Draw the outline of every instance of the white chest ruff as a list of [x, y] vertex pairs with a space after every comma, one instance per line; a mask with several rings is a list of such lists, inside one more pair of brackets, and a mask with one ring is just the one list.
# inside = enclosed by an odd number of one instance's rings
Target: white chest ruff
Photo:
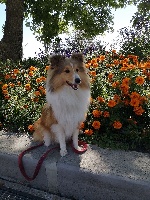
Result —
[[62, 90], [56, 93], [52, 93], [50, 92], [46, 94], [46, 97], [47, 101], [52, 107], [54, 114], [55, 117], [58, 122], [62, 127], [63, 128], [66, 135], [66, 137], [70, 137], [79, 125], [79, 123], [80, 123], [85, 120], [85, 114], [87, 111], [87, 110], [89, 103], [90, 94], [90, 90], [81, 89], [75, 90], [67, 86], [65, 86]]

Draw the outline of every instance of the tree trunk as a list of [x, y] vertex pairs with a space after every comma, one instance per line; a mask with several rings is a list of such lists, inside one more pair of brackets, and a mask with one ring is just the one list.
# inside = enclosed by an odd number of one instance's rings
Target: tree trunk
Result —
[[0, 42], [0, 58], [2, 61], [6, 61], [6, 59], [9, 59], [15, 61], [22, 59], [22, 51], [23, 33], [23, 21], [24, 7], [23, 0], [6, 0], [6, 18], [4, 30], [4, 34], [2, 39]]

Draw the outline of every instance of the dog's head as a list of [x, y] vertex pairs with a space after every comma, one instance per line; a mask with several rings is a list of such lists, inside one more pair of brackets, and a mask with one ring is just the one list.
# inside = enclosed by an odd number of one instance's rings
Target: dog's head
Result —
[[83, 55], [80, 53], [75, 53], [69, 58], [65, 58], [64, 56], [60, 55], [55, 55], [50, 58], [51, 66], [48, 72], [47, 83], [47, 88], [52, 92], [54, 92], [60, 89], [65, 86], [70, 87], [74, 90], [78, 90], [78, 88], [87, 89], [89, 89], [89, 78], [87, 73], [87, 69], [85, 68], [84, 59]]

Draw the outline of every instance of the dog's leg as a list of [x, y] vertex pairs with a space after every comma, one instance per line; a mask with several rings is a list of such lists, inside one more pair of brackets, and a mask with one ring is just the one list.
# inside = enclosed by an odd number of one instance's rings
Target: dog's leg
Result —
[[67, 153], [66, 147], [66, 143], [64, 129], [58, 124], [53, 124], [51, 128], [51, 129], [56, 135], [58, 141], [60, 145], [60, 154], [62, 157], [66, 155]]
[[47, 146], [48, 147], [51, 143], [50, 134], [49, 136], [48, 132], [44, 132], [44, 138], [43, 139], [46, 147]]
[[73, 143], [74, 148], [78, 150], [82, 150], [81, 149], [78, 145], [78, 141], [79, 129], [76, 129], [74, 132], [72, 137]]

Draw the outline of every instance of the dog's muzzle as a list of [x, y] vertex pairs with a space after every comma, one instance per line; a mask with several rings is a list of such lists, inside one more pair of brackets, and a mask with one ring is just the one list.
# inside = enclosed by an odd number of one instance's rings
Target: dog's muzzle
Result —
[[66, 81], [67, 84], [73, 88], [71, 89], [77, 90], [78, 88], [78, 84], [69, 82], [70, 81]]
[[72, 83], [68, 81], [66, 81], [67, 84], [73, 88], [71, 89], [77, 90], [78, 88], [78, 86], [81, 82], [81, 80], [78, 74], [75, 74], [74, 83]]

